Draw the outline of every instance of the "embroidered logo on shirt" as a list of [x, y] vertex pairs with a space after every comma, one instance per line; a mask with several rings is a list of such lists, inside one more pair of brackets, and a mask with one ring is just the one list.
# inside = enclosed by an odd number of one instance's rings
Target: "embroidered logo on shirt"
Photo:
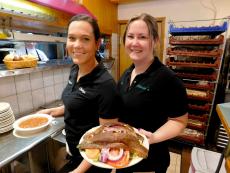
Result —
[[138, 84], [136, 87], [142, 90], [149, 91], [151, 90], [149, 88], [142, 85]]
[[84, 94], [87, 92], [81, 87], [80, 86], [79, 91], [80, 91]]
[[69, 79], [68, 83], [71, 85], [72, 85], [72, 83]]

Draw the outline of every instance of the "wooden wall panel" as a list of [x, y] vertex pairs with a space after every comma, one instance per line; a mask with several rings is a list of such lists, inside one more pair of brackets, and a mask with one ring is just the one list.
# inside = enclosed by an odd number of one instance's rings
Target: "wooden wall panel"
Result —
[[109, 1], [111, 0], [99, 0], [101, 1], [95, 0], [83, 0], [83, 5], [97, 18], [101, 31], [102, 32], [106, 34], [116, 33], [118, 32], [117, 11], [117, 5]]

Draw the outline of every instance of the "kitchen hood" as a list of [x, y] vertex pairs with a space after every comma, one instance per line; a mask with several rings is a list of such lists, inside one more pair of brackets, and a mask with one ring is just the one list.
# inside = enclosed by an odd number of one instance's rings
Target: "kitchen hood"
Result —
[[29, 1], [40, 4], [41, 5], [45, 6], [62, 11], [68, 13], [75, 15], [76, 14], [87, 14], [95, 18], [92, 13], [91, 13], [82, 5], [77, 3], [72, 0], [29, 0]]

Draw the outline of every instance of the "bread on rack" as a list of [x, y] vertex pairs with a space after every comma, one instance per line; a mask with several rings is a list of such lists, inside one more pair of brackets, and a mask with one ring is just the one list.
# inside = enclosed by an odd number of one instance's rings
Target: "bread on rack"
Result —
[[200, 91], [196, 90], [186, 89], [187, 94], [190, 96], [203, 97], [207, 97], [207, 93], [204, 91]]

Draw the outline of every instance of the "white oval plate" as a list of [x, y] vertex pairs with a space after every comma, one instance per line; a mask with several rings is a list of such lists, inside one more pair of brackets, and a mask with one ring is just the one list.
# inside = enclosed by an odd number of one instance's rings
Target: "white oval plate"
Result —
[[[80, 154], [81, 154], [83, 158], [93, 165], [98, 167], [110, 169], [114, 169], [115, 168], [107, 164], [102, 162], [96, 161], [93, 160], [88, 158], [83, 150], [80, 150]], [[136, 157], [132, 159], [126, 167], [122, 167], [124, 168], [132, 166], [140, 162], [143, 158], [141, 157]], [[134, 128], [136, 132], [137, 133], [144, 137], [144, 140], [142, 145], [148, 149], [149, 149], [149, 144], [148, 140], [145, 135], [139, 133], [137, 129]], [[87, 131], [81, 138], [79, 142], [80, 144], [83, 140], [83, 138], [86, 133], [92, 132], [96, 130], [96, 129], [100, 127], [101, 126], [96, 126], [98, 127], [95, 127]]]
[[[51, 123], [54, 118], [51, 116], [47, 114], [30, 114], [32, 115], [28, 115], [21, 118], [17, 120], [13, 123], [13, 127], [16, 131], [21, 132], [30, 133], [34, 133], [39, 132], [43, 130]], [[36, 117], [44, 117], [48, 119], [48, 121], [44, 124], [43, 125], [32, 128], [23, 128], [19, 127], [19, 124], [26, 120], [33, 118], [35, 118]]]

